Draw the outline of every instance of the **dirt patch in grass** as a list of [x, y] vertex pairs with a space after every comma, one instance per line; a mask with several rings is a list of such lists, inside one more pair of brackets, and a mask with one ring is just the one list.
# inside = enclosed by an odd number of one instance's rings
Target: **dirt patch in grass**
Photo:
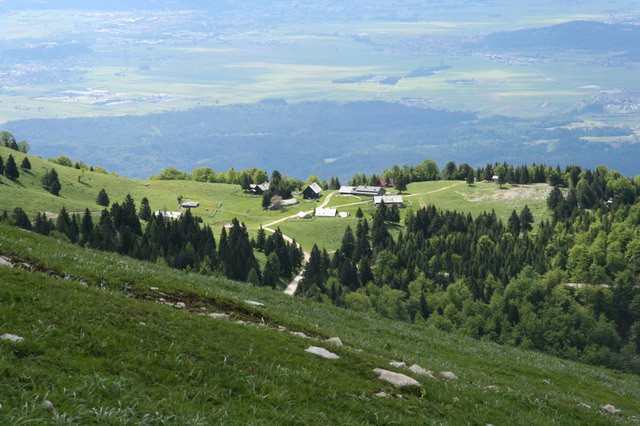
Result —
[[552, 187], [546, 186], [515, 185], [508, 188], [502, 189], [494, 193], [484, 195], [472, 198], [468, 198], [468, 201], [472, 202], [495, 201], [505, 201], [528, 200], [546, 200]]

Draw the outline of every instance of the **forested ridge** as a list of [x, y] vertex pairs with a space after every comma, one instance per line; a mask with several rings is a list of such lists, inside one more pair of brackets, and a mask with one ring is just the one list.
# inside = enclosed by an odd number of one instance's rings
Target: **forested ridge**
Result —
[[[398, 217], [392, 210], [382, 205], [370, 220], [360, 219], [355, 231], [347, 227], [340, 248], [332, 256], [314, 246], [297, 294], [321, 301], [364, 311], [374, 311], [384, 316], [404, 321], [426, 321], [444, 330], [458, 330], [475, 337], [547, 352], [559, 356], [640, 373], [640, 279], [640, 210], [638, 183], [602, 166], [592, 172], [572, 165], [564, 170], [539, 166], [527, 168], [498, 165], [480, 169], [476, 173], [499, 173], [498, 180], [516, 182], [524, 175], [529, 180], [540, 172], [554, 187], [547, 201], [553, 219], [537, 223], [528, 208], [513, 213], [505, 224], [492, 211], [475, 217], [455, 211], [443, 211], [431, 206], [408, 212], [404, 221], [406, 229], [393, 238], [389, 230]], [[454, 179], [465, 179], [456, 171], [461, 169], [451, 162], [442, 173]]]
[[[431, 159], [414, 166], [393, 167], [377, 175], [355, 174], [350, 184], [374, 184], [379, 178], [394, 179], [397, 191], [408, 183], [438, 179], [465, 180], [470, 186], [481, 180], [497, 180], [497, 185], [523, 185], [546, 182], [552, 187], [547, 202], [551, 218], [537, 221], [528, 207], [513, 212], [504, 223], [493, 211], [476, 215], [439, 209], [429, 205], [402, 214], [396, 206], [379, 206], [369, 218], [359, 211], [356, 229], [346, 228], [340, 248], [332, 254], [314, 245], [296, 295], [406, 322], [424, 321], [443, 330], [457, 330], [474, 337], [547, 352], [558, 356], [640, 373], [640, 183], [602, 166], [592, 171], [578, 166], [561, 167], [491, 164], [474, 169], [467, 164], [447, 163], [441, 171]], [[83, 214], [69, 214], [64, 207], [54, 220], [42, 212], [30, 219], [21, 207], [2, 214], [0, 220], [88, 248], [117, 253], [195, 273], [224, 276], [262, 286], [276, 287], [302, 267], [302, 247], [286, 241], [279, 229], [268, 237], [262, 227], [252, 239], [245, 225], [234, 219], [215, 239], [212, 229], [188, 209], [176, 220], [153, 214], [145, 197], [138, 208], [131, 196], [112, 204], [102, 189], [95, 203], [106, 207], [97, 218], [87, 208]], [[267, 172], [257, 169], [225, 174], [224, 178], [246, 187], [250, 182], [264, 180]], [[5, 160], [4, 176], [19, 183], [21, 173], [29, 173], [29, 165], [22, 161], [22, 172], [14, 173], [15, 160]], [[274, 188], [293, 190], [288, 179], [275, 170], [270, 178]], [[263, 251], [266, 261], [260, 266], [255, 253]], [[52, 166], [43, 177], [58, 176]], [[339, 187], [339, 181], [332, 177], [329, 187]], [[41, 184], [51, 192], [51, 183], [44, 179]]]

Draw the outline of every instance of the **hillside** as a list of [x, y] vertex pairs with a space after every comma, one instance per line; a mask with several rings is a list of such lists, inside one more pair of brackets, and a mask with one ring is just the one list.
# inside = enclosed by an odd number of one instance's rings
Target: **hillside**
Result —
[[[0, 267], [0, 302], [8, 308], [0, 311], [0, 331], [24, 337], [23, 343], [1, 342], [0, 420], [4, 423], [102, 422], [155, 423], [311, 423], [421, 423], [438, 421], [448, 423], [537, 424], [561, 421], [565, 424], [635, 423], [640, 412], [639, 378], [573, 363], [535, 353], [503, 347], [441, 332], [420, 324], [403, 324], [287, 296], [281, 293], [218, 279], [188, 274], [114, 255], [94, 252], [3, 225], [0, 229], [0, 252], [13, 263], [22, 262], [23, 268]], [[433, 369], [436, 379], [409, 373], [419, 381], [419, 387], [397, 389], [375, 378], [373, 368], [386, 368], [407, 374], [407, 370], [388, 366], [392, 359]], [[322, 346], [342, 357], [338, 360], [326, 360], [303, 351], [311, 345]], [[321, 341], [337, 335], [346, 346], [336, 348]], [[207, 313], [230, 313], [230, 321], [211, 319]], [[623, 411], [613, 416], [600, 408], [609, 403]], [[439, 371], [452, 371], [459, 379], [448, 381], [439, 376]], [[291, 334], [291, 330], [312, 336], [311, 341]], [[397, 397], [384, 398], [373, 395], [381, 391]], [[263, 307], [249, 305], [245, 300], [261, 302]], [[48, 410], [42, 404], [46, 399], [54, 406]]]
[[[246, 224], [252, 234], [260, 227], [275, 222], [286, 234], [300, 242], [306, 250], [310, 250], [314, 243], [331, 250], [337, 249], [347, 224], [354, 228], [357, 223], [355, 213], [359, 207], [367, 214], [373, 214], [373, 206], [370, 197], [348, 197], [332, 196], [328, 206], [352, 213], [350, 218], [298, 220], [291, 217], [302, 211], [311, 211], [322, 203], [332, 191], [325, 191], [324, 197], [319, 202], [304, 200], [298, 195], [299, 204], [277, 211], [266, 211], [261, 208], [261, 198], [244, 193], [238, 185], [216, 184], [191, 181], [137, 180], [101, 173], [61, 166], [33, 155], [19, 153], [0, 146], [0, 155], [5, 161], [11, 153], [19, 164], [26, 155], [33, 168], [29, 171], [21, 171], [21, 176], [16, 183], [0, 176], [0, 205], [9, 212], [16, 207], [22, 207], [31, 218], [40, 212], [49, 212], [51, 216], [57, 214], [63, 206], [70, 212], [83, 212], [87, 207], [97, 218], [103, 207], [96, 204], [97, 193], [104, 188], [112, 202], [121, 202], [129, 193], [139, 206], [143, 197], [148, 197], [152, 211], [177, 209], [177, 197], [200, 202], [200, 207], [193, 210], [194, 214], [218, 231], [235, 217]], [[545, 200], [549, 188], [545, 185], [532, 185], [528, 187], [514, 187], [507, 191], [502, 191], [495, 185], [479, 185], [470, 188], [461, 181], [435, 181], [410, 184], [405, 194], [408, 207], [416, 209], [430, 203], [441, 208], [473, 213], [495, 210], [499, 217], [506, 221], [513, 209], [520, 210], [528, 203], [537, 221], [548, 217]], [[44, 173], [53, 167], [59, 173], [62, 189], [59, 197], [53, 196], [42, 187], [41, 180]], [[408, 209], [402, 209], [403, 218]]]
[[495, 33], [486, 36], [475, 46], [497, 51], [506, 49], [523, 51], [538, 50], [549, 51], [580, 50], [594, 53], [638, 51], [637, 41], [640, 37], [640, 27], [635, 25], [612, 24], [590, 21], [572, 21], [564, 23], [540, 28], [528, 28], [515, 31]]

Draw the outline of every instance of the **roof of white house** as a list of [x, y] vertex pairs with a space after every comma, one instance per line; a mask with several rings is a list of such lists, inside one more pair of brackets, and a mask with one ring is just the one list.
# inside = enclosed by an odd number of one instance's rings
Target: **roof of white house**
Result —
[[195, 208], [199, 207], [200, 203], [195, 201], [191, 201], [187, 202], [184, 202], [180, 205], [184, 208]]
[[363, 185], [359, 186], [342, 186], [339, 191], [341, 194], [362, 195], [366, 195], [373, 196], [378, 195], [385, 192], [385, 189], [379, 186], [372, 186]]
[[308, 218], [310, 217], [309, 213], [300, 211], [302, 212], [298, 212], [296, 216], [297, 218], [302, 219]]
[[403, 204], [403, 197], [399, 195], [391, 195], [389, 196], [374, 196], [374, 205], [377, 205], [382, 203], [387, 204]]
[[339, 217], [344, 218], [346, 218], [350, 216], [350, 212], [340, 212], [338, 213]]
[[322, 187], [320, 187], [315, 181], [308, 186], [314, 193], [318, 194], [322, 192]]
[[318, 217], [335, 217], [337, 214], [337, 209], [333, 208], [319, 208], [315, 209], [315, 216]]

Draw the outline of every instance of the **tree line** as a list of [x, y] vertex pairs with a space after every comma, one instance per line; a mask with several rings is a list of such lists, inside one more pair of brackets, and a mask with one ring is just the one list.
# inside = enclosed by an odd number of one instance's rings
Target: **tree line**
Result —
[[[13, 225], [45, 235], [53, 235], [84, 247], [116, 253], [151, 262], [160, 262], [174, 268], [203, 274], [224, 276], [230, 279], [249, 282], [256, 285], [275, 287], [281, 278], [289, 279], [296, 270], [300, 268], [304, 257], [302, 250], [295, 242], [286, 242], [279, 228], [274, 234], [266, 236], [264, 230], [259, 231], [257, 240], [250, 238], [245, 225], [234, 218], [228, 227], [223, 228], [217, 242], [209, 225], [201, 225], [202, 220], [192, 215], [189, 208], [177, 219], [169, 219], [151, 213], [148, 200], [144, 197], [138, 211], [132, 197], [128, 194], [122, 204], [114, 203], [108, 208], [103, 209], [97, 222], [88, 208], [81, 214], [71, 214], [63, 207], [54, 221], [43, 213], [38, 213], [32, 222], [21, 207], [15, 208], [10, 216], [5, 210], [0, 218]], [[263, 272], [254, 254], [254, 249], [265, 252], [267, 259]], [[105, 191], [101, 191], [98, 200], [104, 200]]]

